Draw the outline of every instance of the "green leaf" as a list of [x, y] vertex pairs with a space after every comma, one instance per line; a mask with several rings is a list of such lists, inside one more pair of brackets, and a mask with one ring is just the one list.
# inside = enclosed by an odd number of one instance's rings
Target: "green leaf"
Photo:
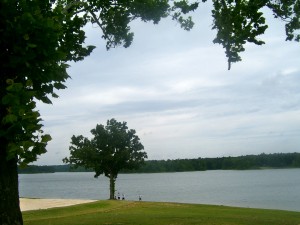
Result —
[[9, 143], [8, 146], [8, 150], [6, 159], [9, 160], [14, 159], [17, 155], [18, 151], [19, 153], [20, 148], [19, 146], [13, 143]]
[[64, 89], [67, 87], [61, 83], [54, 83], [54, 87], [57, 89]]
[[14, 82], [14, 80], [12, 79], [7, 79], [6, 82], [8, 85], [12, 85]]
[[33, 84], [32, 80], [26, 80], [26, 85], [24, 86], [29, 87], [33, 86]]
[[43, 134], [41, 142], [46, 143], [52, 140], [51, 136], [48, 134], [44, 135]]
[[44, 103], [48, 104], [52, 104], [52, 102], [48, 97], [44, 96], [39, 98], [41, 99], [40, 100]]
[[19, 112], [19, 116], [24, 116], [25, 114], [25, 110], [24, 109], [20, 109]]
[[12, 124], [18, 121], [18, 117], [13, 114], [10, 114], [6, 115], [3, 119], [3, 123], [6, 124], [10, 124], [8, 123]]
[[52, 97], [55, 98], [59, 98], [59, 97], [56, 93], [52, 93]]
[[23, 84], [19, 83], [13, 83], [13, 84], [7, 87], [6, 90], [12, 92], [20, 92], [23, 88]]
[[30, 35], [27, 34], [23, 35], [24, 40], [29, 40], [29, 36]]
[[34, 142], [30, 141], [23, 141], [22, 143], [22, 147], [23, 146], [25, 150], [27, 150], [32, 147], [34, 146]]
[[12, 94], [9, 94], [5, 95], [2, 99], [2, 104], [5, 105], [19, 105], [20, 99], [16, 96]]
[[31, 48], [36, 48], [38, 46], [36, 44], [28, 43], [27, 46]]

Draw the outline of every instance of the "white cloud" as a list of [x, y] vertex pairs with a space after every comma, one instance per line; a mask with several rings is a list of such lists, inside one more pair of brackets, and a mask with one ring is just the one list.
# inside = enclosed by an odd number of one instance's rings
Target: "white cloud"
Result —
[[63, 157], [67, 156], [70, 138], [73, 134], [78, 135], [90, 136], [90, 130], [100, 123], [106, 123], [107, 119], [114, 118], [120, 121], [127, 121], [130, 128], [136, 129], [148, 154], [151, 159], [210, 157], [233, 155], [258, 154], [264, 152], [284, 152], [299, 151], [300, 119], [300, 68], [299, 43], [285, 42], [283, 25], [270, 19], [270, 30], [262, 37], [268, 43], [262, 46], [246, 45], [246, 52], [242, 54], [243, 61], [232, 65], [232, 70], [227, 72], [227, 61], [222, 47], [211, 43], [215, 32], [211, 30], [210, 13], [208, 9], [201, 5], [201, 12], [195, 18], [198, 23], [194, 30], [190, 32], [183, 31], [171, 21], [167, 20], [156, 26], [135, 21], [132, 25], [135, 36], [134, 44], [129, 49], [117, 48], [107, 52], [99, 30], [88, 28], [89, 44], [96, 44], [97, 48], [92, 55], [82, 62], [74, 64], [69, 70], [72, 79], [67, 81], [68, 89], [59, 92], [60, 98], [53, 101], [53, 106], [38, 104], [45, 126], [45, 131], [50, 133], [53, 139], [48, 147], [48, 153], [40, 157], [36, 164], [60, 164]]

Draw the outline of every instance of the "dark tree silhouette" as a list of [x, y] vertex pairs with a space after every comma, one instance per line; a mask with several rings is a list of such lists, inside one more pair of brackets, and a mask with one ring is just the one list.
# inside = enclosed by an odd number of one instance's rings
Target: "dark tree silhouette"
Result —
[[137, 169], [144, 161], [147, 156], [146, 152], [142, 151], [144, 147], [141, 143], [139, 138], [136, 134], [135, 130], [131, 129], [128, 129], [126, 122], [117, 122], [115, 119], [107, 120], [107, 125], [97, 125], [96, 128], [91, 130], [94, 137], [90, 140], [82, 136], [72, 136], [72, 139], [70, 148], [70, 157], [63, 159], [64, 162], [76, 166], [82, 166], [86, 168], [93, 169], [95, 172], [95, 178], [102, 174], [109, 178], [110, 182], [110, 199], [114, 199], [115, 193], [115, 183], [119, 172], [123, 169]]

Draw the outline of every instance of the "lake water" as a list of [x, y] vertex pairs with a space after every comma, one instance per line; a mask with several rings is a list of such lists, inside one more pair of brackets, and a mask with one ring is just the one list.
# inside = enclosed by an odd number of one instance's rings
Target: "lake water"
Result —
[[[300, 169], [276, 169], [272, 170], [223, 171], [206, 171], [171, 173], [139, 174], [119, 174], [116, 184], [116, 193], [125, 194], [126, 200], [138, 200], [138, 196], [142, 195], [143, 201], [174, 202], [207, 204], [236, 206], [258, 208], [280, 209], [287, 210], [300, 211]], [[109, 179], [103, 176], [96, 179], [93, 177], [94, 173], [54, 173], [52, 174], [23, 174], [19, 175], [20, 195], [22, 197], [80, 199], [108, 199], [109, 195]]]

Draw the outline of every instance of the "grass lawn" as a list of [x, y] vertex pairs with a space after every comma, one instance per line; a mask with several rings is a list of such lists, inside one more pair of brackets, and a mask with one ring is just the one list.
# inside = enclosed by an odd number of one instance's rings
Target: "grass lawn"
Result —
[[191, 224], [200, 225], [204, 224], [209, 225], [300, 225], [300, 212], [295, 212], [275, 210], [267, 210], [219, 206], [190, 204], [168, 203], [146, 202], [116, 201], [99, 201], [95, 202], [73, 206], [43, 210], [31, 211], [23, 212], [24, 225], [126, 225], [176, 225]]

